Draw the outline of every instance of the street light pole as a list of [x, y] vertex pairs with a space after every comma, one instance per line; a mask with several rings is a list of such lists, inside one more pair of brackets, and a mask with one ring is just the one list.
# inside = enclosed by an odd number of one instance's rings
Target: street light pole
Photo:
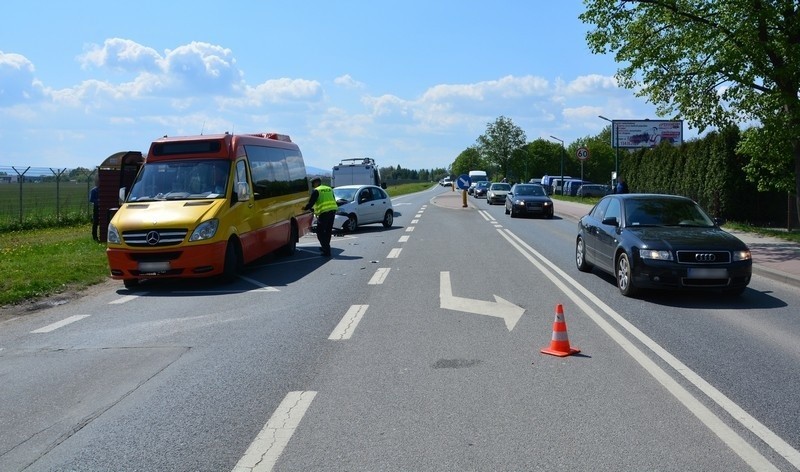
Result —
[[615, 121], [612, 120], [601, 115], [597, 116], [602, 119], [611, 123], [612, 141], [612, 145], [615, 150], [615, 158], [614, 177], [612, 180], [612, 188], [615, 188], [616, 182], [619, 177], [619, 152], [618, 139], [619, 139]]
[[[560, 141], [562, 149], [561, 158], [561, 181], [560, 179], [561, 187], [561, 194], [563, 197], [565, 188], [564, 181], [564, 155], [565, 153], [564, 142], [563, 140], [551, 135], [550, 137], [555, 140]], [[555, 188], [554, 191], [555, 194]]]

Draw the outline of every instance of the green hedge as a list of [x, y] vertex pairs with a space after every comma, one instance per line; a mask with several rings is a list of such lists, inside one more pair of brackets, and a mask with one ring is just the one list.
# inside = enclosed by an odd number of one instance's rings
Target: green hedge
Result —
[[755, 184], [747, 181], [743, 168], [747, 162], [745, 157], [735, 151], [741, 137], [738, 128], [730, 128], [710, 133], [703, 138], [684, 143], [680, 148], [665, 144], [653, 149], [637, 150], [620, 156], [620, 173], [627, 181], [631, 192], [666, 193], [686, 196], [696, 201], [712, 215], [740, 222], [763, 226], [786, 227], [789, 201], [785, 194], [774, 192], [758, 192]]

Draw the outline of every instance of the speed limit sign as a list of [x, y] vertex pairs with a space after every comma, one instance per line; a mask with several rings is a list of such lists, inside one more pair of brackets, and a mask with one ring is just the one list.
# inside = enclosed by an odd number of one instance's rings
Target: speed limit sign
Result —
[[588, 159], [590, 154], [588, 148], [584, 147], [579, 147], [576, 152], [576, 156], [579, 160], [583, 161]]

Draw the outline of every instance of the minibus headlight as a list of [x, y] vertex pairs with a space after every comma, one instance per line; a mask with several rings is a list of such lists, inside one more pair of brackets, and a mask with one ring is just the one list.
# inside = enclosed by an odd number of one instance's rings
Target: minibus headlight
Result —
[[215, 218], [204, 222], [199, 225], [193, 232], [188, 241], [197, 241], [210, 239], [214, 237], [218, 228], [219, 221]]
[[107, 243], [120, 244], [121, 240], [119, 233], [117, 229], [113, 224], [109, 224], [107, 234]]

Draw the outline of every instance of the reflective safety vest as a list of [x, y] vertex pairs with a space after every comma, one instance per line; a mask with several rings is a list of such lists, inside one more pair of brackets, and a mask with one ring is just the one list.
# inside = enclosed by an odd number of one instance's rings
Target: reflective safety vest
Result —
[[317, 216], [325, 212], [337, 210], [338, 206], [336, 203], [332, 188], [324, 185], [319, 185], [316, 189], [318, 193], [318, 197], [314, 205], [314, 212]]

